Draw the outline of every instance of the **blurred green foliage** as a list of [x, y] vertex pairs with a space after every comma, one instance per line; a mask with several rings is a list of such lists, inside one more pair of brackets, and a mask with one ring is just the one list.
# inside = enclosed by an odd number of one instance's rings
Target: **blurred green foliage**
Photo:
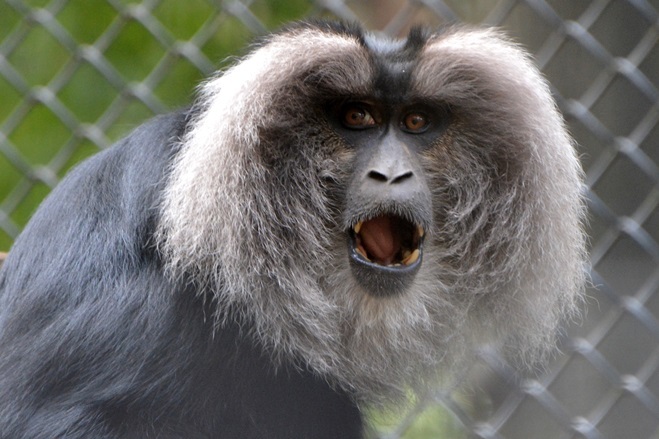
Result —
[[[21, 229], [54, 184], [75, 164], [115, 141], [155, 114], [187, 105], [193, 100], [196, 85], [210, 73], [179, 54], [172, 46], [193, 42], [198, 33], [210, 28], [210, 37], [203, 39], [199, 49], [215, 67], [225, 66], [227, 57], [241, 54], [255, 34], [238, 19], [221, 8], [222, 2], [207, 0], [162, 0], [151, 10], [146, 10], [143, 2], [126, 0], [73, 0], [65, 3], [46, 0], [7, 2], [0, 0], [0, 63], [6, 59], [6, 64], [0, 65], [0, 206]], [[310, 0], [258, 0], [251, 5], [250, 11], [268, 29], [276, 28], [288, 21], [309, 15], [311, 8]], [[130, 91], [139, 84], [148, 84], [158, 107], [146, 105]], [[14, 237], [0, 227], [0, 251], [9, 249]], [[101, 138], [92, 138], [84, 132], [95, 126], [100, 129]], [[151, 25], [164, 30], [167, 40], [159, 39], [151, 29]], [[96, 49], [101, 57], [98, 62], [90, 62], [88, 57]], [[116, 76], [110, 80], [99, 64]], [[53, 100], [43, 93], [44, 87], [55, 95]]]
[[[401, 435], [395, 437], [402, 439], [467, 439], [464, 430], [444, 408], [438, 405], [431, 405], [419, 414], [414, 412], [411, 416], [412, 422], [409, 426], [405, 427], [405, 418], [409, 415], [404, 411], [400, 413], [394, 413], [386, 411], [369, 411], [368, 416], [370, 423], [371, 434], [368, 436], [373, 438], [382, 437], [388, 437], [388, 432], [397, 431]], [[409, 408], [413, 409], [414, 406], [411, 398]]]

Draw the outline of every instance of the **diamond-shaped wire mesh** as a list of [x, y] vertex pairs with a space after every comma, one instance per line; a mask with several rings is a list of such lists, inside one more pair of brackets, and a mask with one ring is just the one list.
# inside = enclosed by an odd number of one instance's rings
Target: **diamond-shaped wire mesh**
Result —
[[289, 20], [319, 15], [363, 22], [367, 28], [396, 37], [414, 24], [440, 25], [457, 21], [500, 26], [529, 49], [553, 85], [553, 91], [578, 143], [587, 175], [593, 284], [586, 318], [570, 330], [554, 362], [534, 378], [518, 377], [496, 352], [484, 345], [478, 362], [451, 391], [433, 392], [412, 404], [408, 413], [401, 416], [373, 415], [372, 437], [393, 438], [659, 438], [659, 2], [646, 0], [403, 0], [391, 1], [307, 0], [283, 1], [231, 0], [143, 0], [0, 0], [0, 251], [7, 250], [39, 202], [75, 163], [112, 143], [151, 116], [190, 102], [196, 83], [224, 64], [223, 58], [242, 53], [250, 39]]

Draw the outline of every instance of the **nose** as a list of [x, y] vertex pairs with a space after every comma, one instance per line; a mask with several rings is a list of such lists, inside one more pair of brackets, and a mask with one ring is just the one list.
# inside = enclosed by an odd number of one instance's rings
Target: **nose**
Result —
[[394, 138], [388, 138], [375, 150], [366, 168], [366, 180], [372, 183], [381, 183], [391, 185], [399, 185], [415, 179], [414, 165], [415, 161], [412, 153], [406, 145]]
[[383, 139], [376, 145], [362, 149], [356, 160], [356, 167], [348, 192], [348, 205], [360, 212], [378, 212], [382, 209], [398, 210], [402, 212], [408, 210], [421, 218], [432, 219], [432, 202], [420, 156], [417, 151], [409, 147], [404, 140], [392, 135]]

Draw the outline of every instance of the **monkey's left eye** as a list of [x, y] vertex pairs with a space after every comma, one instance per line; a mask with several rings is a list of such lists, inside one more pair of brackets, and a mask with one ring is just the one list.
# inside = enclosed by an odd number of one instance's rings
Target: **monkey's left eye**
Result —
[[402, 123], [402, 128], [409, 132], [416, 133], [420, 133], [426, 130], [429, 125], [429, 121], [426, 115], [422, 113], [413, 112], [408, 114], [403, 118]]

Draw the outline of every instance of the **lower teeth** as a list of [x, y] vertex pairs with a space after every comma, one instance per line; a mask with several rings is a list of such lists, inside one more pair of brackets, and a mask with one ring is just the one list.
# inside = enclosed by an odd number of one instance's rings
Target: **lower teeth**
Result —
[[[419, 259], [420, 253], [419, 249], [416, 249], [413, 251], [406, 250], [403, 254], [403, 259], [399, 262], [393, 263], [385, 266], [392, 267], [408, 266], [414, 263]], [[372, 262], [368, 256], [366, 251], [362, 246], [358, 244], [355, 248], [356, 252], [368, 262]]]
[[370, 259], [369, 259], [365, 250], [361, 245], [357, 245], [356, 248], [357, 253], [358, 253], [365, 259], [370, 262]]

